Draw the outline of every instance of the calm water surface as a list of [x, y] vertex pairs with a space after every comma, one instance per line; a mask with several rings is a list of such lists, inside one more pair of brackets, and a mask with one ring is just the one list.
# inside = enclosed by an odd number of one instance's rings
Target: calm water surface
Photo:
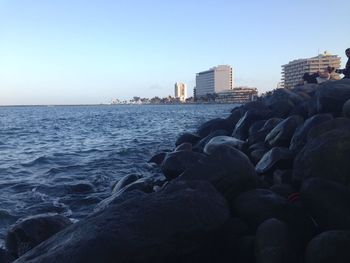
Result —
[[194, 131], [199, 124], [212, 118], [228, 116], [234, 105], [159, 105], [155, 106], [147, 105], [141, 106], [122, 105], [118, 106], [66, 106], [44, 107], [0, 107], [0, 245], [10, 225], [20, 218], [41, 213], [52, 212], [63, 214], [74, 220], [78, 220], [90, 213], [96, 204], [111, 193], [111, 185], [120, 178], [131, 173], [138, 173], [147, 176], [158, 172], [156, 168], [146, 162], [153, 154], [163, 149], [172, 149], [176, 138], [179, 133], [185, 131]]

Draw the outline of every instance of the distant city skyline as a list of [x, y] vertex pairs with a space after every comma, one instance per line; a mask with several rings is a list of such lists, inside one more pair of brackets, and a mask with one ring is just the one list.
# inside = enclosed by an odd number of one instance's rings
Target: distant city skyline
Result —
[[326, 50], [341, 57], [343, 67], [347, 61], [344, 51], [350, 47], [350, 41], [347, 33], [348, 13], [350, 1], [340, 0], [330, 6], [329, 1], [321, 0], [297, 1], [260, 1], [256, 0], [239, 2], [227, 0], [209, 1], [184, 1], [168, 2], [157, 0], [144, 1], [80, 0], [70, 1], [66, 0], [56, 1], [35, 0], [31, 1], [17, 0], [0, 0], [0, 105], [94, 104], [110, 102], [114, 97], [126, 101], [134, 96], [148, 97], [173, 95], [174, 83], [180, 80], [187, 84], [187, 91], [190, 96], [195, 85], [195, 74], [217, 65], [226, 64], [231, 65], [235, 72], [235, 85], [256, 87], [262, 92], [274, 89], [281, 78], [281, 66], [295, 59], [313, 57]]

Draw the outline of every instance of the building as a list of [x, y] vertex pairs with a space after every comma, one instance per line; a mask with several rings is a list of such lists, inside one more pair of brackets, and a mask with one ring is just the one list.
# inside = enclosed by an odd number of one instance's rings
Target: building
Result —
[[257, 88], [247, 87], [237, 87], [230, 90], [220, 91], [222, 92], [217, 93], [217, 97], [216, 97], [215, 101], [219, 103], [245, 103], [247, 102], [256, 100], [258, 96], [258, 93]]
[[196, 78], [195, 97], [197, 99], [204, 96], [208, 94], [212, 94], [220, 92], [226, 90], [231, 90], [233, 87], [233, 78], [232, 67], [228, 65], [220, 65], [210, 69], [206, 71], [200, 72], [196, 74]]
[[[312, 58], [300, 59], [294, 60], [285, 65], [282, 65], [282, 82], [284, 88], [291, 88], [298, 84], [302, 78], [305, 73], [309, 73], [311, 74], [324, 69], [328, 66], [335, 67], [336, 69], [340, 68], [341, 62], [341, 58], [336, 55], [332, 55], [326, 51], [324, 53]], [[335, 72], [333, 78], [340, 77]]]
[[187, 97], [187, 92], [186, 85], [183, 83], [176, 82], [175, 85], [175, 98], [178, 98], [181, 102], [185, 102]]

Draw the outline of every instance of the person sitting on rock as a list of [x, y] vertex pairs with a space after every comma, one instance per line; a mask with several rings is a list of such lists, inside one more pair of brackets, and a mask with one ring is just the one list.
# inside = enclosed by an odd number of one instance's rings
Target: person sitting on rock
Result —
[[345, 69], [340, 69], [336, 70], [336, 73], [343, 74], [344, 74], [344, 78], [349, 79], [350, 79], [350, 48], [349, 48], [345, 50], [345, 53], [348, 58], [348, 61], [347, 61]]
[[331, 74], [334, 72], [335, 68], [333, 67], [328, 66], [327, 68], [322, 71], [318, 71], [318, 72], [312, 74], [308, 73], [305, 73], [302, 78], [302, 84], [307, 83], [312, 83], [319, 84], [331, 79]]

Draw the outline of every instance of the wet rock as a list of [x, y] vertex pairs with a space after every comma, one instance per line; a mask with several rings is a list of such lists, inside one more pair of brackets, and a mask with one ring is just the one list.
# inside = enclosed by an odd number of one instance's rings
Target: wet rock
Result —
[[324, 229], [345, 229], [350, 230], [350, 189], [334, 182], [318, 178], [310, 178], [312, 179], [305, 180], [301, 189], [301, 197], [305, 205], [312, 216], [319, 226]]
[[241, 140], [245, 140], [248, 138], [249, 134], [249, 129], [255, 122], [263, 119], [267, 117], [268, 117], [269, 112], [259, 112], [254, 110], [250, 110], [245, 113], [245, 114], [239, 121], [236, 125], [231, 136]]
[[297, 127], [303, 123], [303, 118], [297, 115], [293, 115], [284, 120], [280, 123], [266, 136], [265, 141], [272, 147], [280, 146], [289, 147], [290, 142], [293, 135]]
[[257, 180], [254, 167], [245, 154], [233, 148], [223, 145], [217, 147], [212, 153], [212, 154], [203, 158], [196, 164], [185, 171], [179, 178], [182, 180], [202, 180], [210, 182], [221, 193], [225, 196], [227, 200], [232, 200], [240, 193], [252, 189], [256, 186]]
[[202, 152], [203, 152], [205, 145], [213, 138], [219, 136], [227, 136], [230, 134], [227, 131], [223, 130], [217, 130], [211, 133], [207, 136], [202, 139], [193, 147], [193, 151]]
[[211, 133], [218, 130], [224, 130], [228, 133], [230, 133], [231, 132], [233, 128], [231, 125], [230, 121], [226, 120], [228, 119], [217, 118], [215, 119], [213, 119], [204, 123], [198, 128], [197, 133], [201, 138], [203, 138], [207, 136]]
[[318, 114], [316, 115], [311, 117], [306, 120], [303, 124], [303, 125], [299, 126], [295, 132], [292, 138], [290, 146], [290, 149], [296, 151], [300, 151], [307, 141], [307, 136], [310, 130], [314, 127], [322, 123], [333, 119], [332, 115], [328, 114]]
[[282, 121], [283, 121], [283, 119], [277, 118], [270, 118], [270, 119], [266, 121], [264, 125], [260, 130], [255, 133], [251, 134], [248, 138], [248, 144], [251, 145], [260, 142], [264, 142], [267, 135]]
[[156, 154], [147, 162], [150, 163], [154, 163], [158, 165], [160, 165], [163, 161], [167, 153], [163, 152]]
[[302, 262], [302, 257], [300, 251], [298, 251], [297, 246], [294, 239], [291, 234], [286, 223], [283, 222], [274, 218], [272, 218], [265, 221], [258, 227], [255, 240], [255, 257], [257, 263], [293, 263]]
[[190, 133], [184, 133], [180, 134], [175, 143], [175, 145], [176, 147], [184, 143], [191, 143], [193, 145], [197, 143], [201, 138], [200, 136]]
[[292, 168], [292, 166], [294, 158], [294, 153], [290, 150], [288, 148], [280, 147], [274, 147], [264, 155], [256, 166], [256, 172], [259, 173], [265, 173], [278, 168], [281, 169], [287, 169]]
[[142, 175], [136, 174], [130, 174], [123, 177], [123, 178], [119, 180], [117, 184], [113, 187], [112, 193], [118, 192], [119, 191], [126, 186], [136, 181], [141, 178], [142, 178]]
[[151, 194], [130, 199], [120, 204], [112, 206], [101, 212], [92, 215], [67, 228], [17, 260], [17, 263], [26, 262], [44, 263], [103, 262], [119, 262], [195, 262], [196, 256], [200, 256], [203, 252], [201, 248], [201, 241], [205, 236], [220, 227], [229, 217], [229, 211], [226, 202], [211, 185], [205, 182], [190, 182], [178, 181], [169, 184], [164, 190]]
[[342, 263], [346, 263], [350, 262], [350, 231], [328, 231], [320, 234], [313, 239], [309, 244], [306, 250], [305, 257], [305, 263], [328, 263], [333, 262]]
[[252, 229], [256, 229], [261, 223], [270, 218], [283, 219], [288, 209], [288, 203], [286, 199], [278, 195], [272, 191], [267, 189], [253, 189], [255, 190], [248, 191], [241, 194], [235, 199], [234, 204], [234, 210], [240, 218], [242, 218]]
[[295, 159], [293, 167], [293, 179], [298, 182], [300, 182], [307, 178], [318, 177], [335, 181], [345, 185], [350, 186], [350, 178], [349, 174], [350, 168], [350, 134], [348, 130], [333, 130], [308, 141], [304, 148], [299, 152]]
[[161, 165], [161, 169], [167, 179], [172, 179], [177, 177], [178, 176], [187, 169], [193, 165], [204, 156], [200, 153], [188, 151], [178, 151], [176, 152], [172, 152], [167, 154]]
[[350, 131], [350, 119], [346, 118], [339, 117], [328, 121], [323, 122], [320, 124], [316, 126], [311, 128], [308, 134], [307, 139], [308, 140], [314, 139], [314, 138], [333, 130], [341, 129], [342, 130], [346, 130]]
[[210, 154], [219, 146], [224, 145], [235, 148], [241, 150], [245, 147], [245, 142], [235, 138], [228, 136], [217, 136], [213, 138], [205, 145], [204, 149], [204, 153], [209, 154]]
[[179, 145], [178, 145], [175, 150], [176, 151], [183, 151], [181, 150], [188, 151], [192, 151], [192, 144], [190, 143], [183, 143]]
[[7, 233], [5, 242], [6, 248], [11, 255], [15, 257], [19, 257], [27, 252], [56, 233], [71, 225], [71, 221], [67, 218], [63, 216], [56, 214], [39, 214], [41, 215], [32, 216], [25, 218], [19, 220]]
[[343, 105], [342, 109], [342, 113], [344, 117], [350, 118], [350, 99], [348, 99]]
[[0, 262], [3, 263], [9, 263], [14, 261], [15, 259], [16, 258], [12, 256], [9, 252], [2, 248], [0, 248]]
[[342, 112], [342, 107], [345, 102], [350, 98], [350, 79], [343, 79], [338, 81], [332, 81], [326, 82], [321, 85], [320, 86], [315, 95], [317, 103], [317, 113], [331, 113], [335, 116], [340, 116]]

